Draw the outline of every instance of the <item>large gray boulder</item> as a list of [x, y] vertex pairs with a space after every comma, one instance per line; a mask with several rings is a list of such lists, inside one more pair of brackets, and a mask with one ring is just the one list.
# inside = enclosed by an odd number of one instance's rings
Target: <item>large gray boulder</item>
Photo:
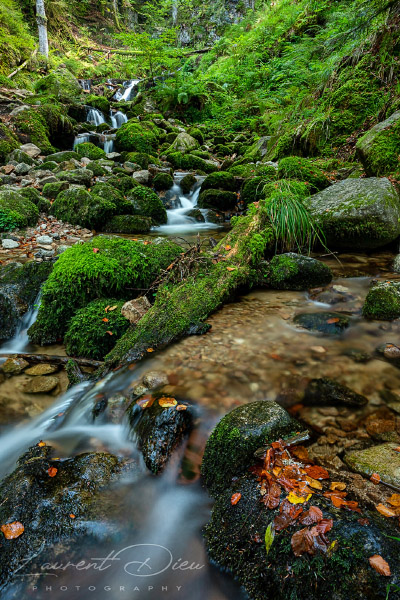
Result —
[[184, 132], [179, 134], [171, 145], [168, 151], [171, 152], [189, 152], [196, 149], [200, 146], [199, 142], [194, 138], [188, 134]]
[[308, 198], [304, 202], [316, 222], [322, 230], [325, 236], [327, 245], [330, 249], [363, 250], [381, 247], [395, 240], [400, 234], [400, 199], [394, 187], [387, 178], [370, 178], [366, 179], [346, 179]]
[[356, 152], [363, 165], [367, 175], [371, 176], [386, 175], [391, 173], [400, 168], [400, 163], [399, 159], [400, 151], [400, 111], [397, 111], [384, 121], [377, 124], [364, 134], [358, 141], [356, 145]]

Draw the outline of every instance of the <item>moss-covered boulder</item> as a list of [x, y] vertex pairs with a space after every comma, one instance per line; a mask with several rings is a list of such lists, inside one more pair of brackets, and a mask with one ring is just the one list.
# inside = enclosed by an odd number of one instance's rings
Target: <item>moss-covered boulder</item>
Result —
[[151, 155], [144, 152], [128, 152], [123, 154], [125, 162], [128, 162], [139, 165], [143, 169], [147, 169], [149, 164], [154, 162]]
[[366, 179], [349, 179], [339, 182], [325, 190], [305, 200], [305, 205], [325, 236], [327, 246], [332, 249], [364, 250], [383, 246], [395, 240], [400, 235], [400, 201], [396, 190], [388, 179], [370, 178]]
[[115, 208], [114, 210], [114, 214], [132, 214], [133, 210], [132, 205], [124, 196], [122, 192], [115, 188], [107, 182], [108, 183], [101, 182], [97, 182], [91, 189], [91, 195], [100, 197], [102, 199], [114, 204]]
[[135, 152], [151, 154], [155, 152], [157, 148], [159, 136], [158, 137], [157, 128], [150, 122], [143, 122], [139, 123], [136, 119], [132, 119], [119, 128], [116, 134], [116, 146], [120, 151], [125, 150], [129, 152]]
[[13, 132], [4, 124], [0, 122], [0, 163], [4, 163], [7, 157], [13, 150], [17, 149], [20, 144], [17, 138]]
[[213, 496], [229, 486], [233, 477], [242, 473], [252, 463], [255, 451], [278, 438], [288, 438], [305, 429], [274, 401], [263, 400], [246, 404], [235, 409], [221, 419], [213, 431], [207, 443], [202, 464], [202, 473], [204, 482]]
[[73, 169], [61, 171], [57, 174], [58, 180], [65, 181], [71, 184], [82, 185], [88, 188], [91, 186], [92, 179], [94, 175], [92, 171], [88, 168], [76, 168], [78, 169]]
[[362, 310], [363, 316], [370, 319], [385, 320], [392, 320], [400, 317], [400, 282], [396, 281], [387, 281], [383, 282], [379, 282], [370, 289], [368, 293]]
[[400, 110], [391, 115], [389, 118], [373, 127], [358, 140], [356, 147], [356, 151], [358, 156], [361, 161], [368, 176], [379, 176], [391, 174], [399, 169], [400, 165]]
[[68, 189], [69, 187], [69, 183], [65, 181], [58, 182], [48, 183], [44, 185], [42, 192], [44, 197], [53, 200], [57, 197], [59, 193]]
[[35, 225], [38, 219], [39, 211], [37, 206], [14, 189], [5, 189], [4, 187], [0, 189], [0, 231], [9, 231], [13, 229], [25, 227], [28, 225]]
[[166, 173], [158, 173], [154, 178], [153, 182], [153, 186], [156, 191], [164, 191], [168, 190], [172, 187], [174, 182], [172, 177], [170, 174]]
[[25, 198], [29, 200], [38, 207], [39, 212], [48, 213], [51, 206], [49, 201], [38, 192], [38, 190], [32, 187], [27, 187], [25, 188], [18, 189], [18, 193]]
[[125, 333], [129, 326], [129, 322], [121, 313], [121, 309], [124, 303], [124, 301], [109, 298], [94, 300], [82, 309], [78, 310], [70, 322], [64, 340], [66, 350], [68, 355], [76, 357], [84, 357], [98, 360], [102, 360], [106, 354], [111, 351], [118, 339]]
[[237, 202], [237, 196], [235, 192], [227, 191], [216, 189], [208, 189], [200, 193], [198, 201], [198, 206], [201, 208], [206, 208], [219, 210], [226, 211], [232, 209], [236, 206]]
[[118, 299], [131, 297], [133, 289], [147, 289], [156, 278], [160, 271], [168, 266], [182, 250], [179, 246], [169, 241], [145, 244], [141, 242], [122, 239], [99, 236], [89, 242], [71, 247], [60, 256], [51, 275], [44, 285], [41, 304], [37, 320], [29, 330], [30, 340], [40, 345], [52, 343], [63, 337], [71, 319], [78, 309], [82, 308], [94, 299], [112, 296]]
[[74, 130], [72, 122], [66, 113], [66, 108], [60, 105], [44, 104], [43, 106], [35, 107], [21, 111], [14, 117], [14, 122], [19, 139], [24, 142], [29, 142], [37, 145], [44, 154], [50, 154], [54, 153], [55, 147], [68, 149], [72, 146], [74, 138]]
[[37, 93], [45, 93], [56, 97], [59, 101], [67, 103], [73, 103], [80, 99], [83, 92], [79, 82], [71, 72], [63, 68], [59, 68], [46, 76], [38, 80], [35, 87]]
[[107, 179], [107, 184], [123, 193], [125, 195], [132, 189], [139, 185], [133, 178], [123, 174], [114, 175]]
[[106, 158], [106, 153], [100, 148], [94, 144], [90, 142], [85, 142], [76, 146], [76, 151], [79, 157], [84, 157], [88, 158], [93, 161]]
[[192, 174], [186, 174], [179, 182], [179, 186], [180, 186], [183, 193], [184, 195], [189, 194], [192, 189], [196, 183], [197, 181], [196, 177]]
[[89, 94], [85, 99], [86, 104], [95, 108], [101, 111], [107, 115], [110, 111], [110, 103], [106, 96], [97, 96], [93, 94]]
[[201, 192], [212, 189], [214, 189], [235, 192], [237, 188], [236, 181], [234, 177], [230, 173], [226, 172], [216, 172], [207, 176], [202, 184], [201, 188]]
[[66, 150], [66, 151], [57, 152], [49, 155], [47, 156], [47, 160], [49, 161], [53, 161], [59, 164], [63, 162], [73, 160], [71, 159], [80, 160], [81, 156], [75, 151]]
[[103, 232], [110, 233], [136, 234], [149, 232], [153, 224], [152, 219], [144, 216], [127, 214], [113, 216], [102, 228]]
[[265, 198], [264, 187], [268, 183], [268, 179], [261, 177], [253, 177], [245, 181], [242, 187], [240, 197], [241, 201], [247, 206], [253, 202], [257, 202], [264, 198]]
[[189, 128], [188, 133], [191, 137], [198, 141], [201, 146], [204, 142], [204, 136], [202, 130], [197, 127], [194, 126]]
[[344, 459], [346, 464], [353, 470], [369, 478], [375, 473], [378, 473], [383, 481], [396, 489], [400, 487], [400, 454], [396, 449], [399, 445], [391, 442], [377, 445], [361, 450], [351, 450], [345, 453]]
[[296, 156], [294, 157], [288, 157], [281, 160], [278, 167], [278, 177], [281, 179], [294, 179], [305, 182], [309, 184], [311, 192], [321, 191], [329, 186], [330, 182], [328, 178], [322, 170], [308, 159], [307, 159]]
[[178, 169], [193, 170], [200, 171], [207, 174], [215, 172], [219, 170], [217, 165], [194, 154], [193, 153], [185, 154], [179, 152], [175, 152], [166, 155], [167, 159], [174, 167]]
[[92, 194], [81, 188], [73, 187], [59, 193], [52, 206], [52, 214], [62, 221], [75, 225], [80, 225], [92, 229], [101, 228], [104, 223], [115, 213], [116, 207], [114, 203], [97, 195]]
[[183, 132], [180, 132], [174, 141], [169, 148], [168, 152], [176, 152], [189, 153], [192, 151], [197, 149], [200, 145], [197, 139], [196, 139], [187, 133]]
[[305, 290], [314, 287], [326, 285], [332, 280], [332, 273], [330, 268], [322, 262], [310, 257], [304, 256], [294, 253], [285, 253], [287, 254], [276, 255], [269, 263], [265, 273], [265, 283], [274, 289], [285, 290]]
[[167, 223], [167, 213], [165, 207], [156, 193], [149, 189], [142, 186], [138, 186], [132, 190], [127, 197], [127, 200], [132, 204], [133, 214], [151, 218], [154, 225], [159, 225]]

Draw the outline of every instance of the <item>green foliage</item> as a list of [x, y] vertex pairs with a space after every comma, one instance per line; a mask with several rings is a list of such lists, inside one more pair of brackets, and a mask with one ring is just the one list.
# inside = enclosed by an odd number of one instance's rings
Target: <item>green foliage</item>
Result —
[[[92, 301], [85, 307], [77, 311], [75, 315], [71, 320], [64, 339], [67, 354], [70, 356], [83, 357], [98, 360], [102, 360], [106, 354], [111, 351], [120, 337], [125, 333], [129, 326], [129, 322], [126, 318], [122, 316], [121, 311], [124, 302], [113, 298], [101, 299]], [[114, 309], [111, 311], [106, 311], [106, 307]], [[102, 320], [107, 318], [107, 322]]]
[[101, 229], [102, 225], [117, 211], [116, 205], [111, 201], [94, 194], [90, 194], [86, 190], [79, 188], [71, 188], [59, 193], [52, 206], [52, 214], [62, 221], [75, 225], [80, 225], [92, 229]]
[[86, 157], [93, 161], [106, 158], [106, 153], [100, 148], [94, 144], [89, 142], [85, 142], [77, 145], [76, 150], [80, 157]]
[[4, 162], [9, 154], [19, 146], [19, 142], [13, 133], [2, 123], [0, 123], [0, 163]]
[[183, 154], [179, 152], [175, 152], [167, 155], [167, 159], [175, 168], [180, 169], [187, 170], [185, 169], [200, 171], [204, 173], [212, 173], [218, 171], [218, 167], [214, 165], [207, 162], [203, 159], [193, 153], [189, 154]]
[[218, 210], [225, 211], [232, 209], [236, 206], [237, 202], [237, 197], [236, 193], [230, 191], [217, 189], [208, 189], [201, 192], [199, 196], [198, 203], [199, 208], [205, 208], [214, 209]]
[[173, 178], [167, 173], [158, 173], [155, 177], [153, 181], [153, 187], [154, 187], [156, 191], [160, 191], [169, 190], [173, 185]]
[[210, 189], [219, 189], [234, 192], [236, 189], [236, 182], [234, 178], [230, 173], [226, 172], [214, 172], [206, 177], [201, 187], [201, 191], [203, 192]]
[[253, 178], [246, 180], [242, 186], [240, 198], [243, 203], [247, 206], [251, 203], [257, 202], [265, 197], [264, 187], [269, 182], [268, 178], [264, 177], [253, 177]]
[[295, 179], [304, 182], [309, 185], [309, 189], [313, 192], [319, 191], [327, 187], [330, 183], [328, 177], [316, 166], [309, 160], [299, 157], [289, 157], [283, 159], [279, 162], [278, 173], [278, 177], [282, 179]]
[[103, 228], [104, 232], [112, 233], [135, 234], [149, 232], [153, 224], [150, 217], [135, 215], [125, 214], [123, 215], [116, 215], [109, 220]]
[[[0, 45], [1, 49], [0, 60], [0, 74], [8, 75], [18, 64], [28, 58], [35, 46], [35, 41], [29, 30], [27, 23], [23, 19], [19, 4], [20, 3], [13, 0], [3, 0], [0, 4]], [[10, 84], [10, 79], [7, 83]]]
[[98, 96], [91, 94], [89, 94], [86, 98], [86, 104], [95, 108], [96, 108], [104, 113], [108, 115], [108, 114], [110, 110], [110, 103], [108, 99], [104, 96]]
[[61, 255], [55, 265], [52, 273], [43, 288], [42, 299], [37, 321], [29, 330], [30, 339], [35, 343], [42, 345], [53, 343], [62, 338], [77, 310], [85, 306], [94, 299], [110, 296], [120, 299], [131, 299], [137, 292], [149, 287], [161, 270], [166, 268], [181, 251], [180, 247], [168, 240], [158, 244], [152, 243], [145, 245], [141, 242], [136, 242], [116, 237], [111, 238], [100, 236], [85, 244], [73, 246]]
[[38, 207], [29, 200], [16, 191], [2, 187], [0, 190], [0, 231], [8, 231], [17, 228], [25, 227], [28, 225], [36, 225], [38, 219], [39, 213]]

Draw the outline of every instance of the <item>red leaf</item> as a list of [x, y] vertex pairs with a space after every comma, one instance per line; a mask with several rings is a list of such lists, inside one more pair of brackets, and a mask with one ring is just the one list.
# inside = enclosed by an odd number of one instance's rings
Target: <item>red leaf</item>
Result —
[[311, 506], [310, 509], [302, 514], [299, 519], [299, 522], [304, 525], [311, 525], [315, 523], [317, 523], [322, 520], [323, 516], [322, 512], [319, 508], [315, 506]]
[[327, 470], [319, 466], [315, 465], [311, 466], [305, 467], [305, 470], [308, 476], [314, 479], [321, 480], [325, 479], [329, 479], [329, 474]]
[[240, 501], [241, 497], [241, 493], [236, 493], [232, 495], [231, 502], [232, 505], [235, 505]]
[[270, 509], [273, 509], [279, 506], [281, 491], [280, 487], [277, 483], [273, 482], [269, 486], [269, 488], [263, 498], [263, 501], [266, 507]]
[[374, 555], [369, 558], [369, 562], [372, 568], [376, 570], [379, 574], [386, 576], [391, 576], [391, 572], [389, 564], [379, 555]]
[[294, 533], [291, 539], [291, 545], [295, 556], [301, 556], [307, 553], [311, 555], [315, 554], [314, 537], [308, 528], [305, 528]]
[[331, 519], [322, 519], [320, 522], [311, 529], [312, 534], [315, 535], [324, 534], [331, 530], [333, 526], [333, 520]]
[[99, 252], [99, 248], [93, 248], [93, 253], [98, 253]]

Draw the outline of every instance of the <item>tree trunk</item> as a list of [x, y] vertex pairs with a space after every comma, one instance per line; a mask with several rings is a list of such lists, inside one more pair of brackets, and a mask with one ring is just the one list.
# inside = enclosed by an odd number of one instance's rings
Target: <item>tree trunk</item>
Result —
[[173, 27], [176, 27], [177, 26], [178, 18], [178, 0], [173, 0], [172, 7], [172, 23]]
[[118, 4], [118, 0], [112, 0], [113, 13], [114, 17], [114, 21], [117, 28], [118, 29], [120, 29], [119, 17]]
[[48, 58], [49, 50], [48, 44], [47, 23], [47, 17], [46, 19], [44, 0], [36, 0], [36, 18], [38, 26], [39, 44], [39, 53]]
[[[275, 246], [274, 235], [265, 209], [259, 206], [253, 213], [239, 219], [233, 228], [211, 252], [199, 252], [197, 260], [188, 259], [193, 266], [189, 275], [174, 285], [162, 285], [158, 290], [155, 303], [133, 330], [129, 330], [117, 343], [115, 347], [107, 357], [103, 372], [121, 364], [125, 364], [139, 360], [154, 350], [165, 346], [187, 335], [205, 333], [209, 327], [204, 321], [209, 315], [223, 305], [228, 300], [234, 297], [239, 287], [250, 286], [256, 282], [258, 273], [257, 268], [266, 253], [272, 254]], [[169, 272], [173, 274], [188, 270], [179, 263]]]

